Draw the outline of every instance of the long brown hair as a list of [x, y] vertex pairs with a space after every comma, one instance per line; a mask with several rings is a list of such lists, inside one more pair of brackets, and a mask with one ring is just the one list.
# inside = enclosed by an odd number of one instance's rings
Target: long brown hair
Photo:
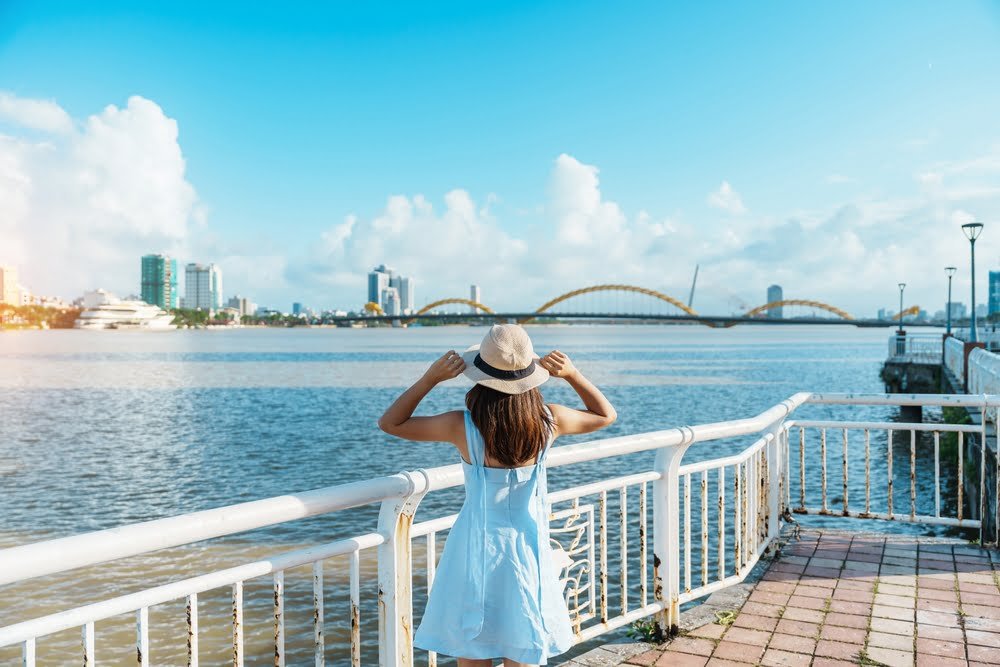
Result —
[[549, 440], [553, 424], [552, 417], [546, 409], [540, 391], [536, 388], [520, 394], [508, 394], [477, 384], [466, 395], [466, 405], [471, 414], [472, 420], [485, 441], [486, 457], [505, 466], [514, 467], [530, 464], [541, 452]]

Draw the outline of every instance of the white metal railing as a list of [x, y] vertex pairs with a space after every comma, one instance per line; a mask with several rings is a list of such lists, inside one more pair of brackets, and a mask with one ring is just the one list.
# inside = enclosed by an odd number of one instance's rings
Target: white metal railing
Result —
[[1000, 356], [977, 347], [971, 351], [968, 358], [968, 392], [973, 394], [990, 393], [1000, 393]]
[[965, 371], [964, 342], [958, 338], [953, 336], [946, 338], [944, 345], [944, 365], [954, 376], [960, 384], [965, 383]]
[[888, 343], [888, 359], [894, 361], [907, 361], [913, 363], [938, 364], [942, 363], [942, 336], [938, 334], [917, 334], [907, 333], [902, 335], [894, 333], [889, 336]]
[[[551, 491], [551, 536], [567, 550], [572, 562], [562, 571], [577, 640], [588, 640], [654, 614], [664, 629], [676, 628], [680, 605], [743, 580], [778, 534], [785, 511], [981, 528], [965, 506], [986, 510], [983, 426], [863, 421], [788, 419], [801, 405], [888, 406], [948, 406], [1000, 411], [1000, 396], [798, 394], [752, 418], [678, 428], [557, 447], [546, 462], [552, 468], [655, 450], [653, 469]], [[285, 553], [0, 627], [0, 647], [19, 645], [24, 665], [35, 665], [37, 643], [51, 634], [77, 628], [84, 665], [95, 664], [95, 623], [123, 613], [135, 615], [135, 657], [139, 666], [150, 664], [150, 609], [176, 601], [184, 603], [187, 665], [199, 665], [199, 594], [228, 590], [232, 664], [240, 667], [248, 659], [245, 644], [244, 589], [248, 581], [268, 578], [273, 600], [270, 618], [274, 664], [283, 665], [286, 659], [286, 571], [311, 565], [311, 662], [325, 665], [327, 632], [334, 629], [346, 638], [336, 663], [362, 664], [362, 619], [360, 615], [364, 554], [377, 553], [378, 641], [380, 665], [414, 665], [412, 640], [414, 590], [434, 583], [438, 537], [453, 525], [455, 514], [412, 522], [425, 495], [463, 484], [462, 467], [455, 464], [7, 549], [0, 551], [0, 586], [294, 520], [381, 503], [374, 531]], [[349, 606], [336, 622], [325, 607], [324, 562], [336, 557], [348, 559], [346, 583]], [[745, 448], [734, 455], [681, 464], [685, 454], [694, 444], [752, 436]], [[974, 435], [982, 443], [977, 461], [964, 462], [963, 439]], [[978, 498], [965, 498], [963, 481], [972, 469], [978, 477]], [[957, 439], [957, 460], [943, 454], [953, 443]], [[426, 558], [414, 568], [414, 553]], [[651, 508], [652, 548], [648, 542]], [[433, 653], [426, 664], [437, 665]]]

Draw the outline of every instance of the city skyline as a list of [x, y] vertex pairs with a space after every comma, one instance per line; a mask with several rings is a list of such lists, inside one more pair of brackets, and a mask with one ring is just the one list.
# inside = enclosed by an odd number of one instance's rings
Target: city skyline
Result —
[[[172, 257], [213, 257], [233, 291], [267, 304], [310, 303], [319, 309], [351, 306], [371, 267], [385, 261], [419, 277], [422, 302], [464, 295], [470, 283], [480, 284], [495, 308], [511, 308], [588, 284], [619, 282], [659, 289], [684, 301], [695, 265], [700, 265], [698, 304], [704, 311], [731, 312], [739, 300], [754, 306], [769, 283], [783, 284], [787, 296], [820, 300], [866, 314], [893, 303], [896, 282], [906, 282], [909, 301], [930, 307], [945, 300], [944, 265], [956, 265], [955, 295], [968, 294], [968, 248], [958, 226], [974, 218], [987, 223], [979, 248], [983, 276], [1000, 263], [1000, 91], [992, 84], [1000, 58], [1000, 9], [987, 3], [850, 5], [833, 14], [819, 7], [779, 3], [767, 14], [753, 7], [710, 8], [637, 3], [625, 9], [580, 2], [572, 8], [521, 3], [431, 11], [400, 5], [392, 18], [361, 8], [328, 7], [287, 14], [262, 6], [233, 14], [221, 4], [199, 11], [200, 30], [185, 30], [185, 2], [138, 11], [114, 2], [87, 9], [14, 2], [6, 6], [5, 90], [0, 92], [0, 135], [11, 168], [0, 173], [0, 262], [20, 266], [21, 281], [37, 293], [66, 295], [97, 286], [132, 293], [135, 257], [154, 248]], [[225, 44], [233, 58], [214, 58], [216, 43]], [[402, 92], [420, 104], [389, 104]], [[283, 25], [258, 43], [261, 26]]]

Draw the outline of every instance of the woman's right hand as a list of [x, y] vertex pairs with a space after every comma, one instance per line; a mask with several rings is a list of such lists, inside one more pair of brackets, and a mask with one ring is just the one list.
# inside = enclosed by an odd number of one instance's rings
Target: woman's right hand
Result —
[[435, 384], [455, 378], [465, 370], [466, 366], [461, 356], [453, 350], [450, 350], [432, 364], [427, 370], [424, 375], [424, 379]]
[[557, 350], [554, 350], [540, 359], [539, 363], [543, 368], [549, 372], [550, 376], [560, 378], [566, 379], [578, 373], [578, 371], [567, 355]]

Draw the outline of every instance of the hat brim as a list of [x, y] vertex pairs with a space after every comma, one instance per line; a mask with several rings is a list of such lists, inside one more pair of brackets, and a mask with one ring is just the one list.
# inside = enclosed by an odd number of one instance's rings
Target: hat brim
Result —
[[[519, 394], [524, 393], [541, 385], [547, 381], [550, 376], [549, 372], [536, 363], [533, 372], [526, 377], [515, 380], [505, 380], [492, 377], [474, 365], [474, 360], [479, 351], [480, 345], [476, 344], [467, 349], [462, 355], [465, 366], [464, 375], [474, 382], [498, 391], [509, 394]], [[534, 357], [537, 362], [538, 358], [536, 354]]]

